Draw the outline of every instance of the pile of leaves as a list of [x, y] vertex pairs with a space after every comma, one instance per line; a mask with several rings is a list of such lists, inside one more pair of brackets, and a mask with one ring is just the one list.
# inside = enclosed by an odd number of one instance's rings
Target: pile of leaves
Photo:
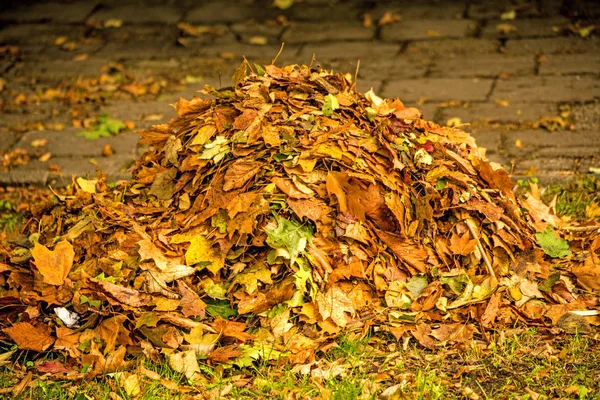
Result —
[[424, 120], [419, 109], [405, 107], [399, 99], [381, 99], [371, 91], [364, 95], [355, 91], [352, 77], [301, 66], [251, 66], [245, 61], [233, 77], [234, 87], [222, 89], [205, 88], [214, 99], [181, 99], [174, 105], [179, 117], [141, 133], [141, 142], [150, 146], [132, 170], [133, 180], [110, 186], [100, 172], [96, 179], [77, 178], [69, 191], [35, 204], [23, 234], [3, 242], [0, 276], [3, 341], [13, 342], [22, 350], [62, 352], [69, 359], [68, 377], [89, 377], [126, 368], [131, 356], [168, 357], [170, 366], [195, 381], [201, 377], [198, 359], [227, 367], [246, 366], [259, 359], [285, 359], [309, 371], [318, 354], [343, 331], [386, 332], [406, 344], [414, 337], [422, 346], [467, 345], [474, 339], [485, 341], [494, 330], [518, 324], [593, 332], [598, 321], [593, 312], [598, 306], [600, 240], [597, 227], [583, 227], [579, 239], [564, 231], [582, 252], [572, 255], [568, 243], [554, 230], [565, 224], [534, 195], [522, 201], [515, 197], [509, 176], [500, 166], [489, 162], [468, 133]]

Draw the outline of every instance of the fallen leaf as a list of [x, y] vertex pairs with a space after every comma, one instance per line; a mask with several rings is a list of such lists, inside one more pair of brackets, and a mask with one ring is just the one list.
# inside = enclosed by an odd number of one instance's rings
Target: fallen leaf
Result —
[[41, 275], [45, 283], [58, 286], [63, 285], [73, 265], [75, 255], [72, 244], [64, 240], [57, 243], [53, 251], [38, 243], [35, 243], [31, 253], [34, 259], [34, 263]]
[[8, 328], [4, 328], [3, 332], [7, 334], [18, 346], [22, 350], [31, 350], [39, 352], [45, 351], [53, 344], [55, 340], [49, 333], [50, 329], [46, 326], [34, 326], [27, 322], [17, 322]]

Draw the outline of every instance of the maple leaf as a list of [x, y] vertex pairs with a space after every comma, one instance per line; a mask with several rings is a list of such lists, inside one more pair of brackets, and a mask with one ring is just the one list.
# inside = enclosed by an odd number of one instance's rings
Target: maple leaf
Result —
[[265, 230], [267, 237], [266, 243], [274, 249], [282, 249], [286, 250], [291, 265], [293, 265], [299, 255], [306, 247], [312, 236], [312, 232], [309, 226], [300, 223], [294, 220], [288, 220], [282, 217], [276, 215], [275, 217], [277, 224], [277, 228], [269, 227], [265, 228]]
[[467, 256], [472, 253], [475, 249], [477, 245], [477, 240], [475, 239], [470, 240], [470, 236], [469, 232], [465, 232], [461, 237], [457, 233], [453, 233], [450, 239], [450, 244], [449, 248], [453, 253], [458, 255]]
[[74, 258], [75, 254], [72, 245], [68, 242], [63, 240], [58, 243], [52, 251], [36, 242], [31, 252], [34, 259], [34, 263], [42, 276], [44, 282], [48, 284], [58, 286], [63, 285], [73, 265]]
[[556, 258], [563, 258], [567, 256], [572, 255], [567, 241], [557, 236], [551, 228], [547, 227], [544, 232], [536, 232], [536, 238], [538, 243], [542, 248], [545, 253], [551, 257]]
[[54, 343], [55, 339], [49, 335], [50, 328], [46, 326], [35, 326], [27, 322], [18, 322], [8, 328], [4, 328], [3, 332], [7, 334], [18, 346], [22, 350], [31, 350], [41, 352], [46, 350]]

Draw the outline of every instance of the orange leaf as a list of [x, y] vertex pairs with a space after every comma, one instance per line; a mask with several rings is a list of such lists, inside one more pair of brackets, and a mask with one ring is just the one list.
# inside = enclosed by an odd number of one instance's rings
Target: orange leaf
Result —
[[473, 252], [477, 244], [477, 239], [470, 240], [470, 234], [466, 232], [460, 237], [454, 232], [450, 240], [450, 244], [449, 249], [455, 254], [466, 256]]
[[2, 329], [18, 346], [22, 350], [31, 350], [40, 352], [49, 348], [54, 342], [54, 338], [51, 337], [47, 331], [26, 322], [14, 323], [13, 327]]
[[64, 240], [57, 244], [53, 250], [50, 250], [36, 242], [31, 252], [34, 259], [34, 263], [42, 276], [45, 283], [58, 286], [62, 285], [69, 272], [73, 265], [74, 255], [74, 251], [72, 245], [68, 242]]

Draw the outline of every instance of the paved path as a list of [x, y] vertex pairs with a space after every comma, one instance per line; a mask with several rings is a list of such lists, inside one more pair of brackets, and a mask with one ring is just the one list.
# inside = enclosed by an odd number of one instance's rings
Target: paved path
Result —
[[127, 178], [126, 170], [140, 150], [136, 148], [137, 135], [132, 131], [92, 142], [76, 135], [103, 113], [126, 122], [135, 130], [166, 121], [175, 114], [169, 105], [180, 96], [190, 97], [205, 84], [226, 86], [243, 55], [255, 63], [267, 63], [275, 56], [283, 40], [287, 45], [277, 64], [310, 62], [314, 53], [320, 65], [353, 73], [360, 58], [358, 88], [401, 99], [424, 110], [425, 117], [441, 123], [463, 124], [488, 151], [489, 157], [512, 170], [514, 179], [532, 174], [546, 181], [562, 179], [600, 167], [600, 3], [594, 1], [531, 0], [513, 8], [511, 1], [412, 1], [298, 0], [287, 11], [274, 8], [271, 1], [234, 0], [180, 1], [80, 0], [49, 3], [3, 2], [0, 24], [0, 184], [69, 184], [72, 174], [93, 173], [98, 165], [114, 179]]

